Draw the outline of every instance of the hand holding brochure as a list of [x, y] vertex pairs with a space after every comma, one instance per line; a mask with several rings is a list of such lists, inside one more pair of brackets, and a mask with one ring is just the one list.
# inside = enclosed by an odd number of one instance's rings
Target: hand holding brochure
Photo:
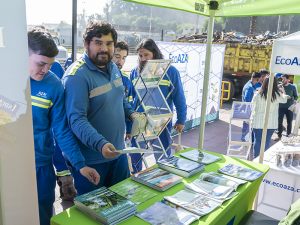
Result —
[[261, 176], [263, 175], [263, 173], [255, 170], [240, 166], [232, 164], [229, 164], [219, 170], [220, 172], [230, 176], [236, 177], [241, 179], [249, 181], [253, 181], [257, 179]]

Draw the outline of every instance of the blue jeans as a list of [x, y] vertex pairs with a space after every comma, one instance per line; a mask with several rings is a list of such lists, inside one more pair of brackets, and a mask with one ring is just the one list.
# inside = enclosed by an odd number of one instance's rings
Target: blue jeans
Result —
[[246, 141], [246, 137], [249, 132], [250, 132], [249, 129], [249, 122], [247, 122], [243, 121], [242, 134], [241, 140], [244, 141]]
[[39, 211], [40, 225], [50, 225], [50, 220], [53, 214], [53, 204], [55, 200], [55, 193], [56, 177], [53, 166], [54, 165], [50, 164], [45, 166], [36, 167], [36, 174], [37, 184]]
[[[260, 153], [261, 142], [262, 136], [262, 129], [253, 129], [254, 137], [254, 143], [253, 147], [254, 151], [254, 158], [256, 158]], [[274, 133], [275, 129], [267, 129], [266, 141], [265, 146], [265, 150], [269, 148], [272, 134]]]

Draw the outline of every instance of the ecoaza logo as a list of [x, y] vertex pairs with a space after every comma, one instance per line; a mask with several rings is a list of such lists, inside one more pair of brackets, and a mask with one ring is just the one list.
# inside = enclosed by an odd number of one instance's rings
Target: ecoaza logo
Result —
[[171, 53], [169, 53], [169, 59], [171, 59], [173, 63], [188, 63], [188, 54], [184, 53], [176, 55], [174, 55]]
[[275, 64], [287, 65], [291, 65], [291, 66], [293, 65], [300, 66], [298, 57], [290, 58], [285, 58], [281, 56], [276, 56]]

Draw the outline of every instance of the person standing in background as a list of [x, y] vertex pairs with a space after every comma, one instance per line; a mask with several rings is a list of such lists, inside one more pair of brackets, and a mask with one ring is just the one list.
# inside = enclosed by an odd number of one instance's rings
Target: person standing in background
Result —
[[278, 129], [277, 138], [273, 139], [276, 141], [280, 140], [282, 136], [283, 128], [283, 120], [284, 116], [286, 116], [287, 124], [286, 135], [288, 136], [290, 135], [292, 130], [293, 112], [289, 110], [289, 107], [297, 100], [298, 96], [295, 86], [290, 83], [289, 79], [289, 75], [285, 74], [283, 74], [282, 76], [281, 74], [282, 83], [282, 87], [284, 90], [285, 94], [289, 96], [289, 98], [286, 103], [282, 104], [279, 105], [278, 125]]

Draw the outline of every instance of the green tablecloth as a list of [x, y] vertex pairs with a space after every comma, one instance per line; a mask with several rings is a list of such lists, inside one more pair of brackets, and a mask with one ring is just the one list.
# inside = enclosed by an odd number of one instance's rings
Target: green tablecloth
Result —
[[[193, 223], [193, 224], [206, 225], [226, 225], [234, 217], [234, 224], [238, 224], [244, 215], [252, 208], [253, 202], [263, 177], [260, 178], [252, 182], [248, 182], [238, 188], [238, 195], [222, 204], [223, 205], [209, 214], [200, 218], [200, 220]], [[99, 223], [82, 213], [74, 206], [57, 215], [52, 217], [51, 221], [51, 225], [97, 225]], [[221, 157], [222, 159], [205, 167], [205, 172], [217, 171], [219, 169], [230, 163], [247, 167], [258, 170], [266, 174], [269, 169], [267, 165], [260, 164], [240, 159], [229, 157], [216, 153], [208, 152]], [[184, 188], [184, 182], [190, 182], [199, 177], [199, 173], [189, 178], [184, 179], [182, 183], [178, 184], [164, 192], [159, 192], [149, 188], [149, 189], [157, 194], [156, 196], [137, 206], [138, 211], [145, 209], [156, 202], [162, 200], [164, 196], [172, 195]], [[119, 224], [126, 225], [142, 225], [147, 223], [135, 216], [133, 216]]]

